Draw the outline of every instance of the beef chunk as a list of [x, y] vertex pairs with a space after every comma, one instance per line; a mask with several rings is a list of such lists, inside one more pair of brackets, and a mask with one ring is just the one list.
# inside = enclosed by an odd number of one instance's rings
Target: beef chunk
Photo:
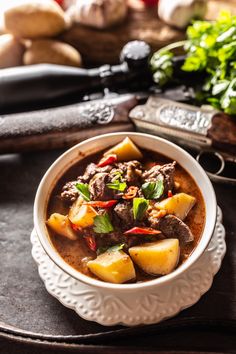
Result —
[[174, 186], [174, 179], [175, 167], [176, 163], [174, 160], [174, 162], [161, 166], [159, 170], [160, 172], [164, 177], [164, 182], [165, 192], [168, 192], [168, 190], [172, 190]]
[[139, 183], [140, 180], [142, 175], [142, 166], [140, 162], [135, 160], [131, 160], [131, 161], [121, 163], [117, 163], [116, 166], [117, 170], [119, 170], [122, 174], [123, 179], [129, 184], [135, 184]]
[[[117, 172], [120, 172], [121, 176], [120, 180], [127, 183], [134, 184], [139, 180], [142, 174], [141, 164], [136, 160], [127, 162], [114, 164], [113, 166], [107, 166], [102, 168], [98, 168], [93, 166], [95, 164], [90, 164], [87, 169], [83, 177], [83, 180], [85, 176], [87, 181], [87, 175], [93, 175], [92, 179], [90, 180], [89, 185], [89, 189], [93, 200], [103, 200], [116, 199], [120, 197], [122, 193], [115, 191], [117, 190], [107, 188], [106, 184], [113, 182], [117, 179]], [[100, 171], [93, 176], [94, 171]]]
[[170, 238], [178, 238], [181, 244], [191, 243], [194, 239], [194, 237], [191, 231], [187, 225], [181, 220], [175, 216], [173, 215], [168, 215], [160, 219], [155, 218], [151, 217], [149, 219], [150, 224], [151, 222], [151, 227], [152, 227], [159, 230], [163, 233], [165, 237]]
[[123, 203], [119, 203], [115, 206], [114, 211], [116, 215], [117, 215], [119, 220], [119, 224], [125, 228], [129, 228], [128, 227], [133, 225], [134, 221], [133, 212], [131, 203], [124, 201]]
[[108, 173], [99, 173], [95, 174], [93, 178], [90, 181], [89, 186], [90, 196], [92, 200], [100, 200], [104, 201], [112, 199], [114, 199], [114, 190], [107, 187], [106, 184], [110, 182], [110, 177]]
[[97, 173], [108, 173], [112, 170], [112, 166], [109, 165], [104, 167], [96, 167], [98, 166], [94, 163], [90, 163], [87, 167], [85, 171], [84, 175], [80, 176], [77, 177], [77, 181], [83, 183], [88, 183], [92, 177], [93, 178]]
[[73, 202], [77, 199], [78, 195], [78, 191], [76, 187], [75, 186], [77, 182], [78, 181], [69, 181], [71, 182], [67, 182], [62, 189], [61, 198], [64, 201], [72, 203]]
[[124, 235], [123, 235], [119, 232], [112, 232], [112, 233], [100, 235], [96, 235], [96, 239], [98, 247], [105, 248], [110, 247], [116, 245], [120, 243], [125, 243], [126, 240]]
[[157, 180], [159, 176], [163, 176], [164, 186], [164, 194], [167, 194], [168, 190], [172, 190], [174, 186], [174, 177], [176, 161], [173, 162], [168, 164], [161, 165], [157, 165], [153, 166], [150, 170], [144, 172], [142, 175], [143, 180], [147, 182], [153, 182]]
[[97, 173], [97, 168], [96, 164], [92, 163], [90, 163], [86, 168], [85, 173], [84, 171], [84, 175], [80, 176], [77, 177], [78, 182], [84, 183], [88, 183], [91, 178]]
[[[97, 167], [97, 165], [93, 163], [90, 163], [87, 167], [83, 176], [78, 176], [76, 181], [71, 181], [67, 183], [63, 186], [61, 196], [62, 200], [66, 201], [71, 203], [75, 201], [78, 196], [78, 191], [75, 187], [76, 183], [87, 183], [98, 173], [107, 173], [111, 171], [112, 170], [112, 166], [106, 166], [101, 168]], [[102, 199], [105, 200], [107, 199]]]
[[131, 236], [131, 235], [128, 237], [119, 232], [111, 232], [113, 233], [105, 234], [101, 236], [96, 235], [96, 239], [98, 247], [101, 248], [107, 249], [109, 247], [119, 244], [125, 244], [124, 249], [128, 250], [128, 248], [142, 243], [147, 241], [148, 242], [151, 240], [144, 240], [138, 236]]

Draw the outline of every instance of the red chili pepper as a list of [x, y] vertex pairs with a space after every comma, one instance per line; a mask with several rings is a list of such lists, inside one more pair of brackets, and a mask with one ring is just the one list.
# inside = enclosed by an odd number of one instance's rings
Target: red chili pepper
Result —
[[110, 165], [117, 161], [117, 155], [113, 154], [106, 156], [100, 160], [98, 164], [97, 163], [97, 167], [104, 167], [108, 165]]
[[127, 191], [122, 198], [125, 199], [133, 199], [136, 195], [138, 191], [138, 187], [136, 186], [130, 186]]
[[171, 190], [168, 190], [168, 198], [173, 196], [173, 194]]
[[147, 228], [137, 227], [133, 227], [133, 228], [124, 232], [124, 234], [142, 234], [151, 235], [160, 234], [161, 232], [161, 231], [153, 229], [154, 228]]
[[74, 231], [79, 231], [80, 229], [78, 226], [72, 223], [71, 222], [71, 226]]
[[107, 208], [109, 208], [116, 204], [119, 201], [117, 200], [111, 200], [107, 201], [91, 201], [84, 204], [90, 205], [94, 207]]
[[97, 246], [96, 241], [93, 235], [88, 235], [90, 236], [85, 236], [84, 238], [86, 242], [88, 247], [93, 251], [96, 251], [97, 250]]

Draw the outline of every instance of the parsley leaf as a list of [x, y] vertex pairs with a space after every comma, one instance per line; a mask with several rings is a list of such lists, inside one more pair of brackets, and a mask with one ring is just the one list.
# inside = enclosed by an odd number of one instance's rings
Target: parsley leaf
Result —
[[114, 176], [112, 180], [114, 181], [115, 180], [123, 178], [122, 177], [122, 172], [118, 171], [116, 171], [111, 174]]
[[142, 187], [141, 187], [145, 197], [148, 199], [158, 199], [163, 194], [164, 190], [164, 186], [163, 179], [160, 179], [154, 182], [147, 182], [142, 185]]
[[108, 247], [108, 252], [115, 252], [123, 249], [125, 245], [124, 243], [122, 244], [117, 244], [109, 248]]
[[[215, 21], [204, 21], [198, 20], [193, 22], [187, 29], [187, 39], [184, 45], [184, 49], [186, 53], [186, 58], [181, 68], [176, 66], [171, 50], [178, 46], [183, 46], [183, 42], [172, 43], [153, 54], [150, 63], [154, 81], [160, 86], [164, 85], [168, 82], [175, 82], [185, 77], [191, 79], [191, 73], [199, 73], [201, 82], [200, 92], [196, 94], [201, 101], [210, 102], [212, 106], [225, 112], [232, 115], [236, 115], [236, 83], [234, 80], [236, 76], [236, 16], [227, 11], [222, 11], [219, 16]], [[194, 88], [199, 89], [199, 84]]]
[[122, 182], [122, 173], [119, 171], [114, 171], [116, 172], [112, 173], [112, 180], [111, 182], [106, 184], [106, 185], [108, 188], [116, 190], [122, 192], [126, 189], [127, 185], [126, 182]]
[[115, 252], [123, 249], [125, 245], [124, 243], [122, 244], [117, 244], [111, 247], [99, 247], [97, 250], [97, 255], [99, 255], [107, 251], [110, 252]]
[[173, 53], [167, 50], [159, 50], [159, 51], [155, 53], [152, 57], [150, 61], [151, 70], [152, 70], [154, 74], [153, 75], [154, 83], [155, 81], [158, 85], [163, 86], [172, 78], [173, 72], [173, 64], [172, 60], [173, 56]]
[[144, 198], [134, 198], [133, 201], [133, 211], [134, 219], [137, 220], [142, 220], [143, 217], [148, 207], [149, 203], [149, 201]]
[[75, 185], [77, 189], [78, 190], [80, 195], [82, 196], [85, 201], [89, 201], [91, 200], [90, 198], [90, 194], [88, 186], [88, 184], [80, 183], [78, 183]]
[[93, 228], [94, 232], [99, 233], [109, 233], [113, 231], [114, 229], [109, 217], [108, 213], [104, 213], [106, 214], [100, 215], [95, 216], [94, 221], [94, 226]]
[[127, 185], [126, 182], [121, 182], [117, 179], [110, 183], [107, 183], [106, 186], [110, 189], [114, 189], [122, 192], [126, 189]]

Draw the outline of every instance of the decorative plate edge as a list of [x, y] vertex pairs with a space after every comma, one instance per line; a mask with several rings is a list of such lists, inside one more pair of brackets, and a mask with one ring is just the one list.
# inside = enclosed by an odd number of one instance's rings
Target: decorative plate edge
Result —
[[[65, 306], [74, 310], [81, 317], [86, 320], [93, 321], [106, 326], [111, 326], [121, 324], [127, 326], [134, 326], [142, 324], [151, 324], [160, 322], [176, 315], [183, 310], [193, 305], [198, 302], [202, 295], [208, 291], [211, 288], [214, 276], [219, 270], [226, 251], [225, 236], [225, 230], [222, 224], [222, 211], [218, 206], [216, 227], [208, 248], [200, 259], [207, 254], [209, 255], [212, 267], [205, 274], [205, 278], [207, 281], [197, 288], [197, 292], [194, 293], [193, 299], [186, 304], [182, 304], [180, 300], [175, 306], [168, 306], [169, 311], [162, 311], [150, 317], [144, 315], [140, 315], [135, 317], [123, 316], [113, 317], [102, 314], [100, 307], [99, 311], [88, 310], [88, 303], [83, 301], [78, 304], [78, 299], [74, 302], [69, 303], [65, 301], [65, 294], [64, 296], [53, 287], [50, 278], [45, 277], [45, 272], [48, 266], [44, 263], [52, 262], [52, 267], [56, 267], [59, 269], [49, 258], [44, 251], [37, 237], [35, 230], [31, 232], [32, 256], [38, 265], [38, 270], [40, 278], [42, 279], [48, 292]], [[96, 298], [101, 302], [108, 297], [109, 301], [117, 300], [120, 305], [123, 303], [127, 310], [127, 305], [120, 296], [112, 296], [96, 289], [83, 284], [68, 276], [73, 280], [74, 284], [80, 283], [85, 290], [81, 293], [85, 298], [87, 293]], [[152, 294], [145, 295], [144, 300], [151, 296], [159, 296], [159, 292], [152, 291]], [[191, 268], [195, 268], [199, 259]], [[211, 244], [215, 239], [215, 244], [211, 245]], [[143, 294], [139, 295], [140, 300]], [[58, 271], [64, 273], [61, 269]], [[181, 276], [176, 280], [181, 279]]]

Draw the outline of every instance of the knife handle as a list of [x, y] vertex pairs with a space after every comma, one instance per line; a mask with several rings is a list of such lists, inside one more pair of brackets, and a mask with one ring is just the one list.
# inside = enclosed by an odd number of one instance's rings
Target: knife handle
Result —
[[212, 118], [212, 124], [207, 133], [208, 137], [212, 139], [212, 144], [215, 148], [226, 151], [236, 154], [236, 121], [235, 117], [232, 117], [222, 112], [220, 112], [215, 114]]

